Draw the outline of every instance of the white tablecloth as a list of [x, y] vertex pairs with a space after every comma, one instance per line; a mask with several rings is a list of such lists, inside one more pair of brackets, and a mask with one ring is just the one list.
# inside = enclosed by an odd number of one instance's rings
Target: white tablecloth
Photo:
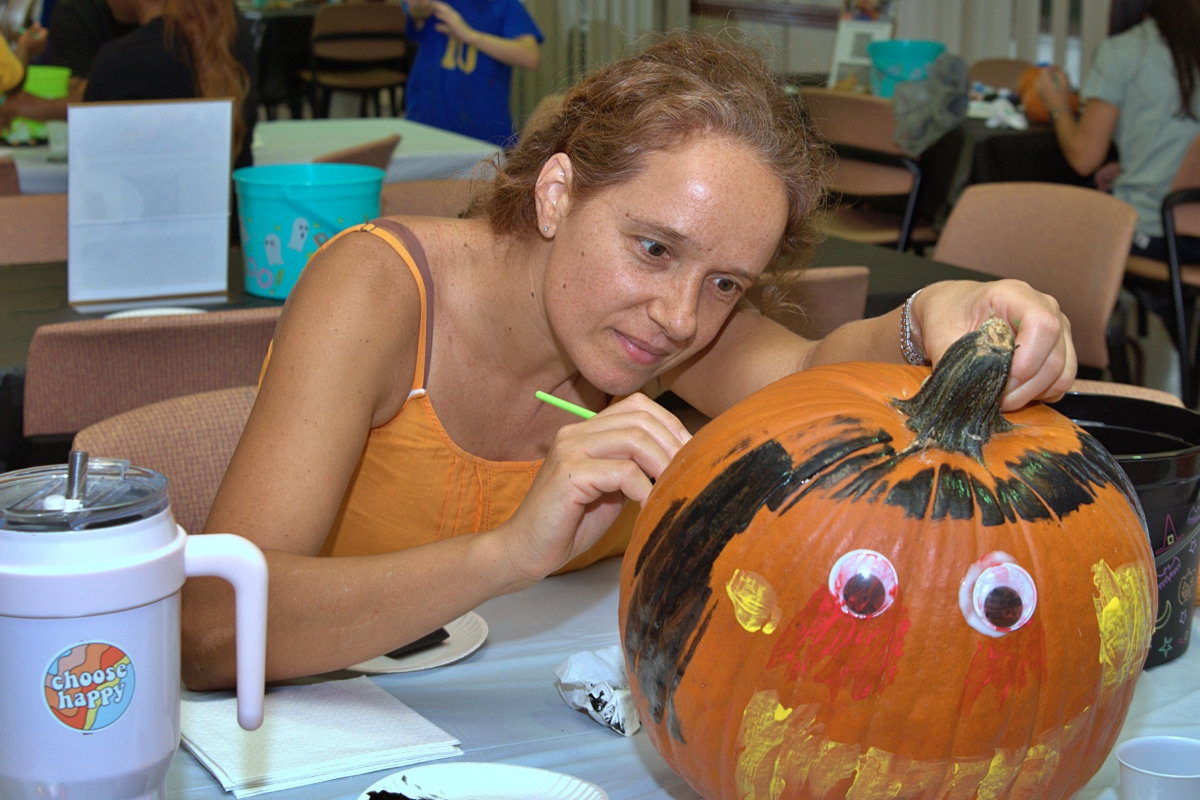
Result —
[[[385, 182], [391, 182], [443, 178], [468, 173], [480, 160], [489, 158], [500, 149], [495, 145], [403, 119], [387, 118], [361, 118], [353, 119], [261, 121], [256, 127], [252, 147], [256, 165], [309, 162], [318, 156], [396, 134], [403, 137], [393, 156]], [[49, 161], [49, 146], [16, 148], [0, 147], [0, 156], [14, 158], [23, 194], [67, 193], [67, 164], [62, 161]]]
[[[461, 741], [465, 754], [460, 760], [498, 762], [537, 767], [572, 774], [601, 786], [613, 800], [694, 800], [699, 796], [669, 770], [643, 731], [625, 739], [566, 706], [554, 689], [554, 667], [571, 653], [616, 644], [619, 559], [611, 559], [579, 572], [547, 579], [525, 591], [491, 600], [477, 609], [489, 624], [489, 638], [481, 650], [459, 664], [417, 673], [375, 676], [374, 681], [419, 713]], [[1200, 738], [1200, 647], [1192, 647], [1183, 657], [1142, 675], [1121, 738], [1152, 734], [1170, 734]], [[168, 798], [202, 800], [229, 797], [190, 754], [177, 752], [168, 776]], [[276, 800], [355, 800], [361, 792], [388, 772], [377, 772], [272, 794]], [[1117, 800], [1118, 774], [1115, 759], [1112, 755], [1076, 800]], [[338, 673], [331, 677], [349, 677], [355, 673]]]

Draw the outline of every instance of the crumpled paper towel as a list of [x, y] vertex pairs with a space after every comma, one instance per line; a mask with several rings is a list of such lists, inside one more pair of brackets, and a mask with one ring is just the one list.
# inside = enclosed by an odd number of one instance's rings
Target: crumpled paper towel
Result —
[[570, 656], [555, 669], [559, 682], [556, 687], [561, 697], [568, 706], [585, 712], [594, 720], [625, 736], [631, 736], [640, 729], [640, 724], [629, 688], [624, 657], [619, 644], [598, 651], [583, 651]]

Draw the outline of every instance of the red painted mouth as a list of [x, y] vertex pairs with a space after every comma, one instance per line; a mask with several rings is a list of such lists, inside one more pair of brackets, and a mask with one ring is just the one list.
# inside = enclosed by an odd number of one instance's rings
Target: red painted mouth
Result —
[[628, 356], [636, 363], [648, 366], [655, 364], [668, 354], [668, 350], [654, 347], [642, 340], [627, 336], [618, 331], [614, 331], [619, 343]]

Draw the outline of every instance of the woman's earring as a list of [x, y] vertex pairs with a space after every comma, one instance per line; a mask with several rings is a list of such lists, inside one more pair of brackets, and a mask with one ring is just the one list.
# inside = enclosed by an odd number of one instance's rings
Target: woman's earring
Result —
[[548, 232], [549, 227], [548, 225], [544, 225], [543, 228], [543, 232]]

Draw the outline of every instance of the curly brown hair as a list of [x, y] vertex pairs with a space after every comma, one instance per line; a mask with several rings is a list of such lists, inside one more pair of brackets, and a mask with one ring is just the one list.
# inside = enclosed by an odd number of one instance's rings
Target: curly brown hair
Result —
[[631, 179], [640, 173], [649, 154], [680, 149], [698, 135], [720, 135], [754, 153], [785, 185], [789, 208], [786, 227], [767, 275], [805, 264], [820, 236], [815, 222], [822, 205], [829, 151], [814, 130], [797, 98], [787, 96], [758, 52], [732, 39], [687, 32], [667, 33], [637, 55], [597, 69], [567, 91], [557, 114], [526, 131], [515, 147], [496, 160], [494, 185], [468, 214], [486, 217], [494, 233], [528, 239], [538, 235], [534, 187], [545, 162], [560, 152], [572, 159], [573, 175], [570, 191], [576, 203], [584, 203], [606, 188]]

